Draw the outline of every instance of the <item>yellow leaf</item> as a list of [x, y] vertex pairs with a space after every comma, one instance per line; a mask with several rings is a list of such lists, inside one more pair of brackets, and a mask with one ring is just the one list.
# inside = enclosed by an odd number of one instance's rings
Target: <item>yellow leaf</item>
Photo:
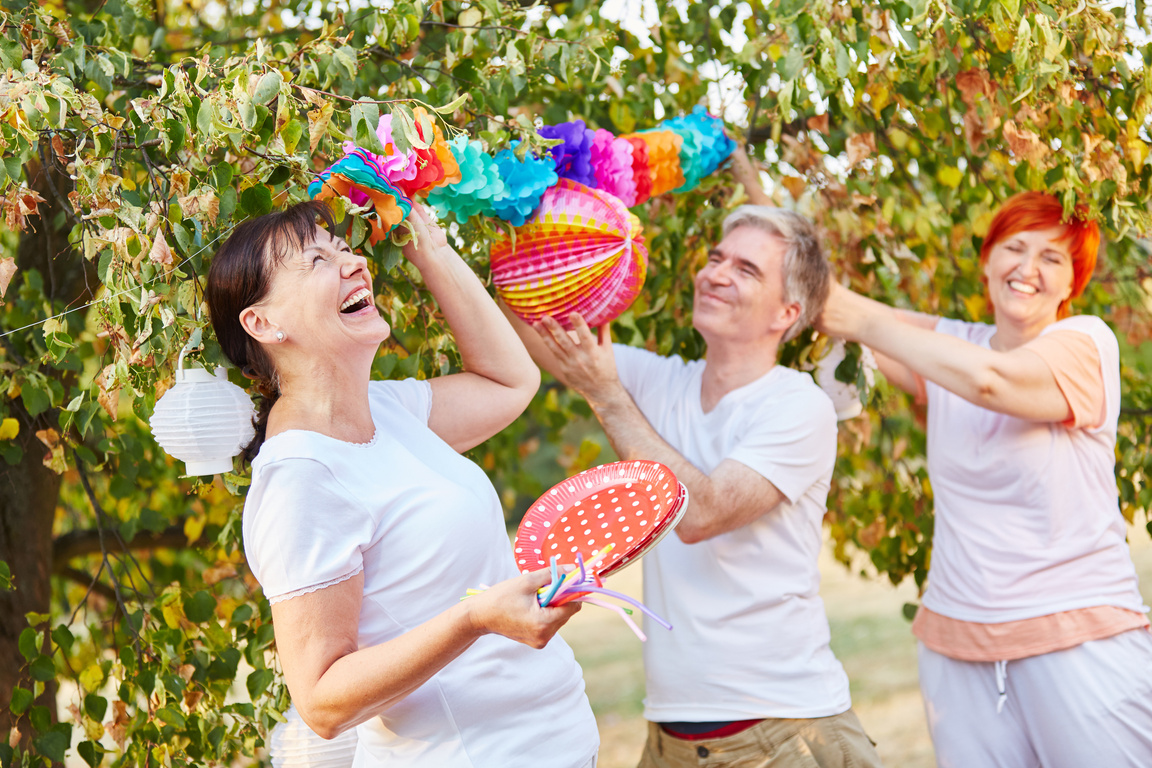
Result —
[[166, 625], [172, 629], [178, 629], [183, 617], [181, 612], [175, 603], [170, 603], [162, 607], [162, 612]]
[[88, 666], [80, 673], [79, 680], [82, 689], [86, 691], [96, 691], [104, 681], [104, 674], [99, 664], [93, 663]]
[[184, 533], [190, 543], [197, 541], [200, 537], [206, 523], [206, 517], [190, 517], [186, 519], [184, 526]]
[[308, 112], [308, 127], [310, 143], [310, 152], [314, 153], [321, 139], [327, 131], [334, 109], [332, 103], [325, 103], [320, 107]]
[[16, 437], [19, 432], [19, 422], [13, 418], [5, 418], [0, 425], [0, 440], [10, 440]]
[[962, 301], [971, 319], [980, 319], [984, 314], [986, 303], [985, 298], [983, 294], [973, 294], [962, 298]]
[[891, 94], [888, 88], [882, 84], [878, 83], [873, 83], [867, 87], [866, 91], [871, 98], [873, 112], [878, 115], [890, 102], [891, 98]]
[[937, 173], [937, 178], [941, 184], [951, 188], [958, 187], [963, 177], [963, 173], [959, 168], [950, 166], [942, 166]]

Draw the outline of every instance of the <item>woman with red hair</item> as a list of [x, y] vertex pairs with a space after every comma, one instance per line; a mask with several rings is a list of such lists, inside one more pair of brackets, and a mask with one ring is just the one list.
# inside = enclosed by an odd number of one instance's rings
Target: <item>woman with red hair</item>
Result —
[[1063, 205], [1051, 195], [1027, 191], [1008, 199], [995, 215], [981, 249], [980, 264], [994, 324], [970, 323], [896, 310], [834, 285], [818, 327], [824, 332], [868, 345], [888, 380], [927, 401], [928, 464], [936, 517], [928, 585], [912, 628], [919, 642], [920, 682], [939, 766], [1067, 767], [1152, 765], [1152, 636], [1127, 544], [1114, 475], [1116, 433], [1120, 402], [1119, 352], [1116, 338], [1102, 319], [1069, 315], [1069, 303], [1083, 292], [1093, 273], [1100, 237], [1096, 222], [1064, 217]]

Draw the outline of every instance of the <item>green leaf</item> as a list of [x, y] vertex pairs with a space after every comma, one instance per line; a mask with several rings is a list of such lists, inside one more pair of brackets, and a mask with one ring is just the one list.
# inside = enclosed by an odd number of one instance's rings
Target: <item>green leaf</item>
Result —
[[107, 699], [95, 693], [88, 693], [84, 699], [84, 709], [86, 714], [94, 720], [102, 722], [107, 711], [108, 703]]
[[19, 716], [25, 712], [31, 704], [34, 698], [32, 692], [20, 687], [15, 687], [12, 692], [9, 708], [14, 715]]
[[167, 724], [172, 725], [179, 729], [186, 728], [186, 721], [183, 715], [176, 709], [172, 707], [162, 707], [156, 711], [156, 718]]
[[65, 654], [69, 653], [73, 644], [75, 639], [71, 632], [66, 625], [61, 624], [54, 629], [51, 634], [53, 641]]
[[265, 184], [277, 186], [286, 182], [291, 178], [291, 167], [281, 165], [274, 168], [264, 181]]
[[252, 218], [262, 216], [270, 212], [272, 208], [272, 198], [270, 190], [262, 184], [258, 184], [243, 191], [240, 196], [240, 209], [247, 217]]
[[283, 139], [285, 147], [286, 154], [294, 154], [298, 143], [303, 134], [304, 128], [302, 123], [294, 119], [287, 121], [279, 133]]
[[450, 115], [457, 111], [469, 99], [469, 94], [465, 93], [459, 96], [447, 104], [433, 108], [436, 113], [443, 115]]
[[905, 619], [911, 622], [915, 617], [919, 606], [915, 603], [908, 602], [903, 604], [902, 609], [902, 613]]
[[40, 655], [40, 648], [42, 641], [42, 637], [36, 630], [31, 627], [24, 628], [19, 636], [18, 645], [19, 651], [27, 661], [31, 661]]
[[213, 135], [214, 117], [215, 112], [213, 104], [211, 100], [206, 98], [201, 104], [196, 117], [196, 123], [197, 131], [203, 139], [207, 139]]
[[99, 742], [87, 740], [80, 743], [77, 747], [77, 752], [86, 763], [93, 768], [97, 768], [101, 763], [103, 758], [107, 751]]
[[64, 763], [66, 752], [70, 745], [71, 737], [71, 726], [66, 723], [58, 723], [50, 730], [33, 739], [33, 744], [38, 752], [56, 763]]
[[55, 666], [51, 658], [46, 655], [40, 655], [30, 663], [29, 671], [32, 678], [37, 681], [43, 682], [47, 682], [55, 677]]
[[248, 675], [246, 682], [248, 692], [251, 700], [255, 701], [258, 697], [266, 691], [273, 681], [275, 676], [272, 670], [266, 669], [257, 669]]
[[189, 621], [196, 623], [202, 623], [209, 620], [214, 616], [217, 603], [215, 598], [208, 592], [201, 590], [184, 601], [184, 612]]
[[215, 165], [212, 173], [214, 181], [214, 185], [218, 192], [231, 185], [234, 171], [232, 165], [226, 162], [222, 162]]
[[21, 398], [24, 406], [30, 416], [35, 416], [41, 414], [50, 407], [51, 403], [50, 397], [48, 393], [40, 389], [32, 382], [28, 382], [21, 391]]
[[274, 69], [262, 75], [257, 84], [252, 99], [257, 104], [266, 104], [279, 94], [281, 84], [283, 79], [280, 73]]

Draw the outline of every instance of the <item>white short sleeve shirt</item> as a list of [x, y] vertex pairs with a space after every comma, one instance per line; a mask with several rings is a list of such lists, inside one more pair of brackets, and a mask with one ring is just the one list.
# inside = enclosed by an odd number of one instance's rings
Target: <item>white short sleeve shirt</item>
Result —
[[[1104, 605], [1146, 613], [1126, 539], [1126, 526], [1119, 509], [1115, 472], [1116, 432], [1120, 406], [1119, 350], [1115, 336], [1102, 319], [1077, 315], [1051, 324], [1042, 332], [1075, 331], [1090, 335], [1099, 355], [1105, 390], [1105, 420], [1098, 428], [1071, 428], [1059, 423], [1029, 421], [982, 408], [928, 381], [928, 468], [933, 490], [936, 517], [931, 567], [923, 602], [931, 611], [966, 622], [999, 623], [1033, 618], [1059, 612]], [[992, 325], [941, 319], [935, 329], [988, 349], [996, 328]]]
[[662, 357], [640, 349], [614, 345], [620, 379], [656, 432], [702, 472], [710, 473], [725, 459], [737, 460], [767, 478], [787, 499], [745, 527], [689, 546], [671, 534], [643, 559], [645, 604], [674, 624], [670, 632], [654, 626], [644, 649], [647, 684], [645, 718], [655, 722], [824, 717], [840, 713], [851, 707], [847, 675], [829, 647], [830, 632], [819, 590], [818, 556], [823, 542], [821, 526], [836, 453], [836, 415], [830, 400], [806, 374], [778, 366], [757, 380], [726, 395], [709, 414], [702, 411], [699, 391], [705, 362]]
[[[372, 382], [369, 397], [377, 433], [369, 444], [351, 444], [309, 431], [284, 431], [265, 442], [255, 461], [243, 519], [245, 547], [250, 566], [271, 601], [327, 587], [363, 571], [365, 588], [358, 633], [361, 648], [381, 643], [407, 632], [457, 603], [468, 589], [518, 576], [496, 492], [480, 467], [457, 453], [427, 427], [432, 392], [427, 381]], [[359, 742], [355, 766], [433, 766], [448, 768], [582, 766], [597, 752], [598, 736], [580, 671], [568, 646], [558, 636], [540, 651], [499, 636], [488, 634], [406, 698], [358, 728]]]

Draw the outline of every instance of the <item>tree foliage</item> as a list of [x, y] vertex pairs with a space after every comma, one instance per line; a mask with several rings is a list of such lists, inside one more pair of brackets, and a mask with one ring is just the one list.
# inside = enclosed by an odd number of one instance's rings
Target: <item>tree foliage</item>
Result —
[[[44, 765], [71, 750], [91, 765], [210, 765], [253, 759], [287, 699], [274, 660], [269, 612], [243, 562], [239, 520], [246, 477], [242, 469], [213, 482], [191, 479], [153, 443], [145, 422], [172, 379], [180, 351], [197, 366], [223, 365], [201, 301], [206, 265], [236, 222], [303, 198], [312, 173], [339, 156], [345, 139], [373, 147], [376, 117], [390, 110], [399, 126], [411, 125], [413, 107], [426, 104], [449, 132], [465, 131], [496, 149], [517, 138], [536, 148], [534, 124], [578, 118], [623, 134], [705, 102], [723, 112], [772, 178], [778, 203], [799, 208], [823, 225], [838, 271], [856, 287], [895, 305], [970, 319], [987, 317], [975, 257], [993, 209], [1014, 190], [1047, 189], [1101, 218], [1110, 237], [1097, 279], [1077, 308], [1106, 318], [1122, 338], [1125, 388], [1117, 476], [1125, 516], [1147, 516], [1152, 362], [1152, 270], [1140, 235], [1148, 226], [1152, 46], [1136, 47], [1126, 36], [1123, 14], [1089, 2], [998, 0], [708, 2], [666, 7], [647, 38], [622, 29], [593, 3], [395, 2], [384, 8], [314, 0], [18, 3], [0, 3], [0, 208], [4, 217], [0, 286], [0, 449], [5, 488], [40, 483], [48, 503], [21, 509], [0, 489], [0, 600], [0, 613], [40, 583], [52, 599], [0, 620], [0, 726], [16, 729], [0, 743], [0, 763]], [[843, 558], [858, 547], [893, 581], [926, 574], [932, 519], [921, 412], [880, 381], [868, 416], [844, 423], [829, 516], [831, 534]], [[720, 220], [744, 194], [720, 173], [689, 194], [661, 197], [640, 210], [652, 259], [641, 299], [615, 324], [617, 338], [665, 353], [699, 358], [704, 347], [691, 326], [691, 275], [717, 237]], [[549, 382], [523, 419], [473, 452], [500, 488], [511, 521], [551, 481], [604, 458], [585, 403]], [[349, 242], [367, 251], [396, 336], [375, 362], [377, 376], [428, 376], [458, 368], [458, 357], [433, 301], [391, 242], [368, 246], [363, 211], [341, 209]], [[11, 522], [23, 514], [47, 521], [51, 561], [17, 569]], [[486, 249], [500, 222], [451, 222], [464, 256], [486, 277]], [[786, 363], [806, 367], [827, 342], [808, 334], [785, 349]]]

